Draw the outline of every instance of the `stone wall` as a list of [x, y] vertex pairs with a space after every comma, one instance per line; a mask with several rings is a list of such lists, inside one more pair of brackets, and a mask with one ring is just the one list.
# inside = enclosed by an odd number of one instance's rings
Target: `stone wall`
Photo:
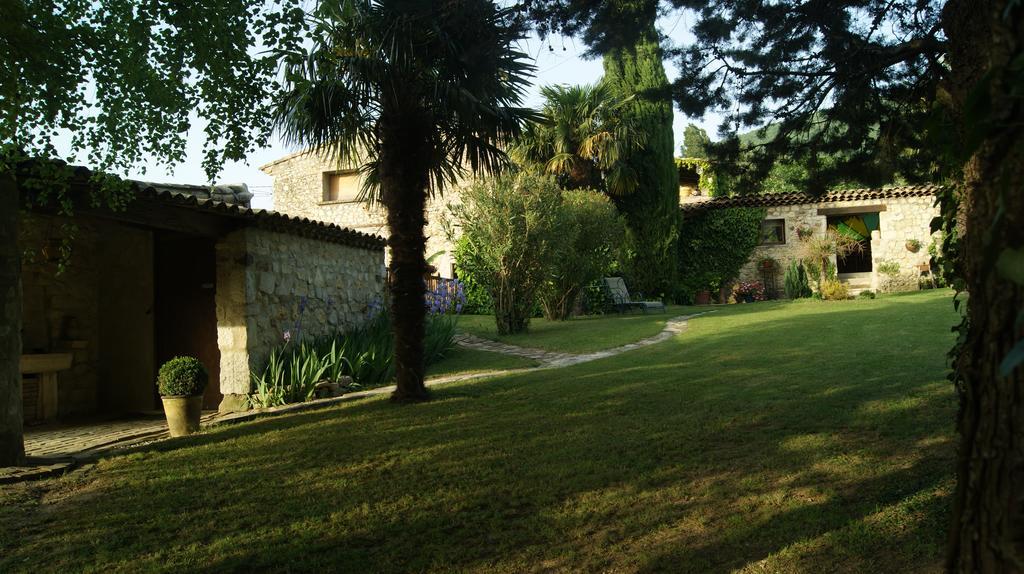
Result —
[[[387, 238], [389, 234], [383, 207], [358, 201], [328, 202], [323, 201], [323, 174], [339, 170], [338, 163], [311, 153], [296, 153], [261, 167], [263, 171], [274, 178], [273, 189], [274, 209], [282, 213], [331, 223]], [[451, 277], [454, 263], [452, 243], [447, 238], [442, 223], [447, 211], [447, 204], [460, 201], [457, 186], [440, 197], [427, 200], [427, 246], [424, 254], [428, 257], [444, 252], [432, 262], [441, 276]]]
[[382, 298], [384, 286], [382, 249], [359, 248], [257, 228], [248, 228], [231, 233], [217, 243], [217, 305], [218, 343], [221, 353], [221, 389], [226, 397], [221, 410], [241, 409], [241, 395], [248, 395], [250, 370], [263, 368], [271, 349], [282, 343], [286, 331], [293, 340], [349, 330], [360, 325], [367, 319], [369, 305]]
[[[23, 253], [22, 281], [23, 287], [23, 354], [73, 351], [73, 363], [71, 368], [58, 374], [58, 416], [96, 411], [97, 405], [99, 326], [99, 230], [97, 224], [84, 219], [75, 222], [77, 226], [71, 256], [62, 272], [58, 273], [60, 243], [66, 232], [63, 226], [70, 222], [65, 218], [23, 213], [20, 230]], [[24, 392], [31, 397], [33, 382], [26, 382]]]
[[[932, 241], [930, 226], [931, 220], [939, 214], [932, 197], [906, 197], [877, 200], [863, 200], [767, 207], [766, 219], [785, 219], [786, 243], [781, 245], [764, 245], [756, 247], [749, 262], [740, 270], [740, 281], [762, 280], [762, 275], [757, 266], [759, 260], [770, 255], [781, 263], [782, 270], [778, 275], [778, 288], [782, 289], [785, 269], [797, 258], [799, 243], [796, 229], [803, 226], [811, 228], [815, 234], [825, 233], [828, 218], [817, 213], [820, 208], [864, 207], [867, 212], [871, 206], [885, 205], [885, 210], [879, 212], [879, 230], [873, 233], [871, 244], [872, 266], [872, 289], [916, 289], [919, 272], [917, 266], [928, 263], [930, 256], [927, 250]], [[877, 271], [880, 262], [893, 261], [900, 265], [900, 277], [891, 282]], [[916, 253], [908, 250], [906, 244], [911, 238], [921, 242], [921, 249]]]

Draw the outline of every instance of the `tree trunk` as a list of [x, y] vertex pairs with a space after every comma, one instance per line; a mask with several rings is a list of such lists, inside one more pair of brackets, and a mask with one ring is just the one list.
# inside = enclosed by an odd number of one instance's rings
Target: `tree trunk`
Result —
[[22, 311], [22, 298], [20, 274], [20, 256], [18, 242], [18, 219], [19, 205], [16, 181], [11, 174], [0, 171], [0, 467], [18, 465], [24, 463], [23, 412], [21, 380], [19, 365], [22, 348], [21, 333]]
[[[1022, 282], [1024, 244], [1024, 102], [1010, 91], [1020, 85], [1019, 70], [1010, 69], [1010, 63], [1024, 55], [1024, 10], [1019, 5], [1007, 12], [1007, 0], [974, 1], [951, 0], [943, 11], [943, 24], [950, 43], [949, 53], [951, 69], [949, 89], [960, 126], [960, 141], [983, 121], [992, 122], [984, 138], [966, 163], [960, 185], [962, 272], [969, 295], [965, 337], [954, 351], [954, 366], [960, 397], [957, 485], [948, 551], [948, 569], [952, 572], [1024, 572], [1024, 366], [1018, 365], [1005, 377], [999, 366], [1023, 336], [1019, 320], [1024, 309]], [[988, 91], [992, 104], [980, 113], [964, 106], [973, 90]], [[1012, 250], [1017, 250], [1016, 275], [1005, 273]]]
[[428, 158], [432, 155], [426, 144], [429, 126], [425, 126], [422, 117], [414, 114], [404, 114], [393, 118], [382, 118], [381, 125], [380, 169], [382, 199], [387, 211], [387, 221], [390, 232], [388, 243], [391, 252], [390, 269], [390, 312], [394, 341], [397, 386], [391, 398], [397, 402], [415, 402], [430, 399], [424, 383], [425, 368], [424, 347], [426, 311], [425, 300], [426, 285], [424, 279], [427, 269], [424, 252], [426, 244], [424, 229], [426, 221], [425, 208], [429, 182], [429, 169]]

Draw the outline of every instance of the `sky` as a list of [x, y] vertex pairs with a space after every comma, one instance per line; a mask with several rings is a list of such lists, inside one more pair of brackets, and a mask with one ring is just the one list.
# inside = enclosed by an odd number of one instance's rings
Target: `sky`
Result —
[[[536, 68], [536, 76], [527, 96], [525, 104], [538, 108], [542, 102], [539, 92], [541, 86], [552, 84], [584, 84], [596, 82], [603, 75], [601, 59], [586, 60], [581, 57], [585, 47], [581, 43], [570, 38], [555, 37], [544, 41], [535, 36], [521, 42], [521, 49], [533, 58]], [[269, 147], [259, 149], [250, 154], [245, 162], [232, 162], [226, 165], [217, 179], [217, 183], [231, 184], [246, 183], [254, 194], [253, 207], [272, 209], [272, 178], [259, 170], [260, 166], [298, 150], [290, 149], [274, 139]], [[132, 178], [156, 182], [202, 184], [208, 181], [201, 165], [203, 136], [201, 123], [190, 129], [187, 159], [169, 172], [154, 161], [149, 161], [127, 175]], [[659, 29], [674, 43], [683, 43], [689, 40], [689, 25], [693, 19], [692, 14], [680, 11], [663, 15], [658, 22]], [[719, 118], [712, 115], [702, 118], [688, 118], [676, 110], [673, 127], [677, 153], [682, 143], [683, 132], [688, 122], [700, 125], [710, 134], [716, 133]], [[673, 62], [667, 60], [665, 66], [670, 82], [678, 76]]]

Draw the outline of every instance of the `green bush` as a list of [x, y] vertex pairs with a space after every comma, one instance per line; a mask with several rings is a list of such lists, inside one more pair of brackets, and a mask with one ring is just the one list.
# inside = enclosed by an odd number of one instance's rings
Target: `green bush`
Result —
[[538, 290], [543, 286], [554, 258], [560, 253], [559, 243], [562, 239], [558, 225], [562, 192], [552, 178], [527, 173], [502, 175], [488, 180], [478, 181], [463, 191], [461, 204], [451, 206], [451, 212], [462, 232], [463, 244], [457, 255], [457, 264], [463, 276], [472, 276], [473, 280], [486, 288], [493, 303], [498, 334], [516, 333], [525, 330], [536, 306]]
[[486, 286], [479, 276], [481, 270], [474, 269], [471, 262], [476, 260], [474, 255], [468, 251], [473, 248], [465, 237], [460, 237], [455, 243], [454, 255], [458, 279], [462, 282], [466, 299], [463, 309], [463, 313], [470, 314], [488, 315], [494, 312], [493, 300]]
[[785, 274], [784, 281], [784, 287], [787, 298], [794, 299], [810, 297], [812, 293], [806, 272], [803, 265], [799, 261], [795, 261], [790, 264]]
[[821, 298], [825, 300], [844, 300], [849, 298], [848, 285], [836, 279], [825, 279], [821, 285]]
[[765, 210], [760, 208], [732, 208], [709, 210], [692, 215], [684, 215], [681, 225], [678, 249], [679, 263], [679, 279], [675, 295], [678, 302], [690, 304], [695, 293], [706, 289], [714, 291], [724, 283], [735, 279], [740, 269], [749, 259], [760, 240], [760, 227], [765, 215]]
[[167, 361], [158, 371], [158, 390], [160, 395], [165, 397], [176, 396], [198, 396], [202, 395], [208, 383], [209, 376], [207, 370], [195, 357], [180, 356]]
[[584, 286], [603, 277], [615, 264], [618, 258], [617, 251], [625, 236], [625, 223], [608, 196], [586, 189], [563, 192], [556, 223], [560, 238], [556, 245], [557, 250], [546, 269], [546, 279], [538, 295], [545, 317], [552, 320], [568, 320]]
[[[371, 387], [386, 384], [394, 378], [393, 341], [388, 312], [384, 310], [371, 318], [361, 327], [343, 334], [334, 334], [296, 342], [287, 341], [271, 350], [265, 369], [251, 372], [252, 390], [250, 401], [254, 407], [261, 408], [311, 400], [314, 396], [316, 384], [322, 381], [339, 382], [342, 376], [351, 377], [355, 387]], [[427, 317], [424, 343], [426, 364], [436, 363], [453, 347], [457, 317], [449, 314], [434, 314]]]
[[873, 291], [869, 290], [865, 290], [858, 293], [858, 298], [865, 299], [875, 299], [876, 295]]
[[900, 271], [900, 266], [898, 262], [892, 261], [885, 261], [878, 264], [877, 271], [885, 275], [892, 277], [899, 275]]

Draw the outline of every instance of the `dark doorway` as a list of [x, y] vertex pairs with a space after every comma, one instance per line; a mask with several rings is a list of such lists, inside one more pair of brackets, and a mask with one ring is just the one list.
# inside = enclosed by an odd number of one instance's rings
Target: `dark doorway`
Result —
[[188, 355], [196, 357], [209, 371], [209, 383], [204, 394], [203, 409], [216, 409], [222, 398], [219, 382], [219, 349], [217, 343], [217, 328], [215, 294], [216, 264], [214, 240], [171, 233], [157, 234], [155, 245], [156, 359], [158, 367], [175, 356]]
[[837, 260], [837, 274], [862, 273], [868, 273], [872, 271], [871, 232], [879, 228], [879, 218], [878, 213], [866, 213], [827, 217], [827, 223], [830, 228], [858, 240], [861, 245], [861, 249]]

